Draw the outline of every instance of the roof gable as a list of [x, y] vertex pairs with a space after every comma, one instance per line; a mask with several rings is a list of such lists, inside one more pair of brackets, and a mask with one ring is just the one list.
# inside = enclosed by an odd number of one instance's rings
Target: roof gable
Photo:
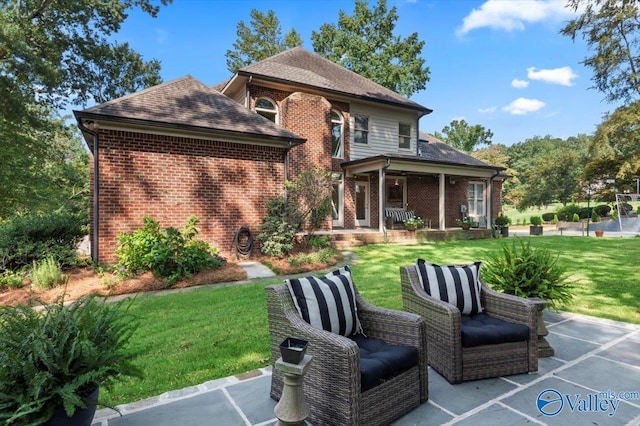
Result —
[[154, 86], [132, 94], [103, 103], [76, 113], [76, 116], [105, 116], [116, 120], [138, 121], [150, 124], [159, 124], [177, 126], [183, 128], [195, 128], [207, 131], [220, 131], [275, 138], [291, 139], [300, 142], [304, 140], [297, 135], [276, 125], [269, 120], [246, 108], [212, 88], [187, 75], [181, 78]]
[[238, 71], [238, 75], [252, 76], [283, 83], [306, 86], [372, 101], [390, 104], [416, 110], [428, 115], [431, 110], [402, 96], [401, 95], [347, 69], [301, 47], [295, 47], [243, 68]]

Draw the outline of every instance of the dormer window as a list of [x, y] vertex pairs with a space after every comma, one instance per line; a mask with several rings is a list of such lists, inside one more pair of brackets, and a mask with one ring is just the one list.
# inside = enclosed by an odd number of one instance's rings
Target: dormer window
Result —
[[258, 114], [264, 117], [277, 124], [278, 111], [275, 103], [271, 100], [267, 98], [261, 98], [256, 101], [255, 109]]
[[343, 146], [344, 124], [342, 115], [337, 111], [331, 110], [330, 116], [331, 120], [332, 151], [332, 158], [343, 158]]

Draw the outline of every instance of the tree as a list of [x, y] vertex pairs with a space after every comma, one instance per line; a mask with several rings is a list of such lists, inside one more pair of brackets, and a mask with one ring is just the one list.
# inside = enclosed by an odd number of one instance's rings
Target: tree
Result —
[[316, 53], [389, 89], [408, 97], [414, 93], [425, 88], [425, 84], [429, 79], [429, 68], [425, 66], [425, 60], [420, 57], [425, 41], [419, 41], [417, 33], [413, 33], [404, 39], [393, 34], [398, 16], [396, 7], [387, 10], [386, 0], [380, 0], [371, 11], [368, 7], [368, 2], [364, 0], [356, 0], [354, 14], [350, 16], [340, 9], [337, 25], [323, 23], [318, 32], [313, 31], [311, 36], [313, 47]]
[[640, 176], [640, 99], [627, 106], [620, 107], [606, 118], [598, 127], [589, 149], [591, 160], [587, 166], [587, 180], [602, 179], [615, 180], [615, 186], [619, 191], [626, 190], [635, 191], [634, 179]]
[[280, 23], [273, 10], [269, 10], [266, 15], [256, 9], [252, 9], [250, 13], [252, 19], [250, 23], [251, 29], [242, 21], [238, 22], [236, 33], [238, 37], [233, 46], [235, 50], [227, 50], [225, 55], [228, 70], [233, 73], [246, 66], [272, 56], [285, 50], [302, 45], [302, 40], [294, 28], [282, 38], [282, 33]]
[[450, 124], [444, 127], [441, 134], [436, 131], [434, 136], [453, 147], [468, 153], [472, 152], [478, 145], [491, 145], [492, 141], [493, 133], [489, 130], [480, 125], [471, 126], [464, 120], [453, 120]]
[[323, 221], [328, 217], [331, 212], [331, 196], [333, 190], [331, 172], [324, 170], [317, 165], [313, 165], [301, 172], [296, 178], [294, 182], [287, 182], [286, 188], [290, 197], [298, 207], [298, 211], [301, 219], [301, 223], [307, 223], [309, 236], [313, 235], [314, 231], [321, 226]]
[[638, 98], [640, 94], [640, 34], [639, 5], [636, 1], [588, 0], [569, 0], [569, 7], [578, 12], [582, 12], [580, 16], [569, 21], [565, 27], [561, 30], [561, 34], [571, 37], [574, 41], [580, 34], [594, 54], [585, 57], [583, 64], [593, 70], [593, 76], [594, 88], [605, 94], [607, 102], [622, 101], [626, 103]]
[[[91, 100], [102, 102], [160, 82], [160, 64], [156, 59], [147, 62], [126, 43], [120, 44], [109, 41], [110, 36], [117, 32], [129, 9], [137, 7], [155, 17], [160, 9], [153, 1], [166, 5], [172, 0], [114, 0], [108, 1], [86, 0], [0, 0], [0, 148], [2, 152], [2, 166], [0, 170], [0, 215], [35, 207], [36, 201], [46, 199], [41, 182], [51, 182], [52, 177], [42, 178], [47, 172], [60, 172], [56, 179], [64, 179], [66, 154], [61, 151], [61, 138], [72, 137], [59, 120], [56, 111], [70, 104], [82, 105]], [[56, 158], [63, 163], [54, 164]], [[60, 195], [58, 189], [53, 194]]]

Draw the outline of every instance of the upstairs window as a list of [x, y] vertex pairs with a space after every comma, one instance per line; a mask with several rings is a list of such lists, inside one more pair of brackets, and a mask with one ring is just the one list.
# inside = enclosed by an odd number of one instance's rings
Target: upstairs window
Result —
[[275, 123], [277, 123], [277, 108], [274, 102], [269, 99], [265, 98], [261, 98], [256, 101], [255, 111], [260, 115], [266, 118]]
[[332, 147], [332, 157], [337, 158], [343, 158], [343, 137], [344, 131], [343, 120], [342, 116], [338, 111], [332, 110], [330, 115], [331, 119], [331, 125]]
[[411, 149], [411, 125], [406, 123], [399, 123], [399, 143], [398, 147], [404, 149]]
[[361, 116], [356, 114], [354, 117], [355, 126], [354, 137], [354, 142], [360, 144], [368, 144], [368, 133], [369, 131], [368, 126], [368, 117]]

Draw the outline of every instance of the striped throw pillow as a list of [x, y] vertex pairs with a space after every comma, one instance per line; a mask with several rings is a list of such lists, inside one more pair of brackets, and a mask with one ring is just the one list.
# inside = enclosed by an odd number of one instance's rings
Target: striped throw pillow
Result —
[[482, 308], [480, 300], [480, 290], [479, 273], [481, 262], [477, 262], [467, 265], [441, 265], [432, 264], [422, 259], [417, 259], [416, 264], [419, 279], [422, 286], [426, 293], [435, 298], [454, 305], [460, 310], [462, 314], [474, 314], [482, 312]]
[[321, 329], [345, 336], [349, 336], [362, 332], [361, 326], [358, 318], [353, 284], [349, 267], [345, 266], [329, 273], [323, 277], [310, 276], [303, 278], [295, 278], [285, 280], [295, 305], [302, 318], [315, 328]]

